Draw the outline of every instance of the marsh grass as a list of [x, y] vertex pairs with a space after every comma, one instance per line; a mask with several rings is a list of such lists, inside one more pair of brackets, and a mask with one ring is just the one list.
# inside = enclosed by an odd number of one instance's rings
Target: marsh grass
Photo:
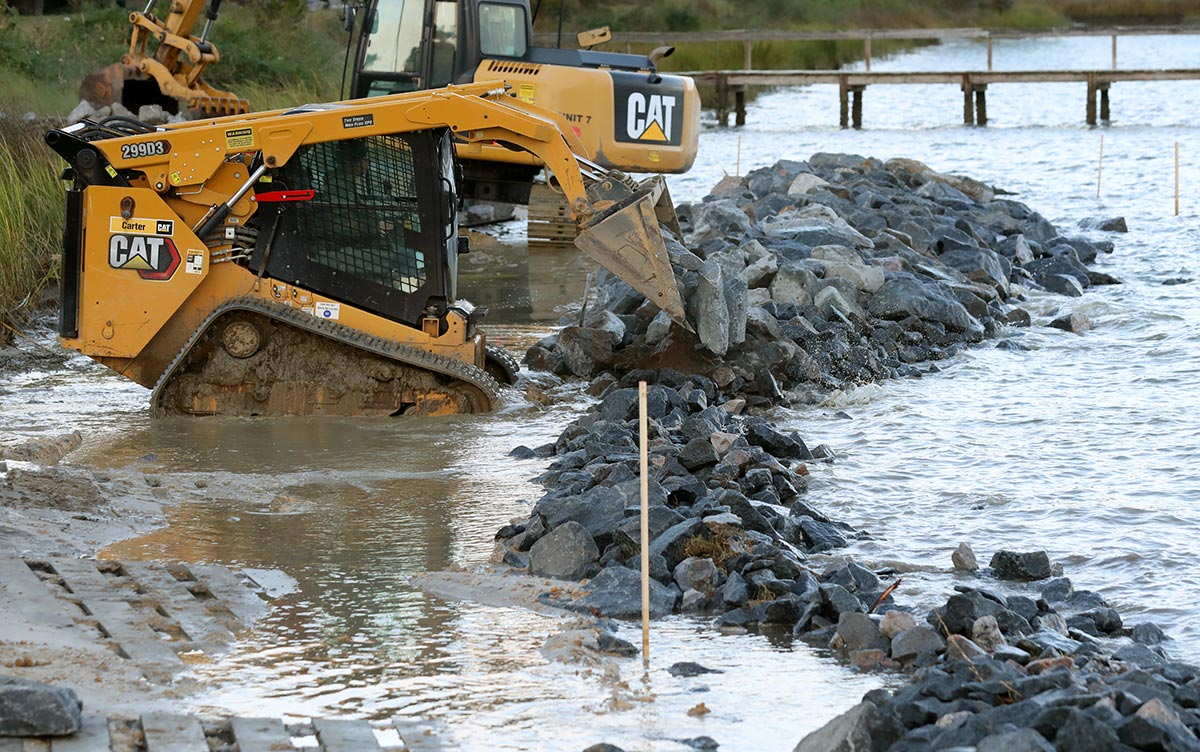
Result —
[[64, 209], [64, 189], [58, 178], [63, 166], [57, 157], [41, 143], [41, 128], [9, 117], [0, 119], [0, 341], [6, 340], [12, 326], [40, 302], [40, 295], [46, 284], [56, 276]]

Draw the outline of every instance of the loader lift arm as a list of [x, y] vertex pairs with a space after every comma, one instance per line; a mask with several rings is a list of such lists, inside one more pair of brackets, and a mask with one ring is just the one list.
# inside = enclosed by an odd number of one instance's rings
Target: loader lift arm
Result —
[[[199, 235], [208, 236], [229, 214], [245, 216], [255, 208], [244, 193], [231, 195], [225, 204], [196, 205], [192, 188], [205, 186], [225, 163], [244, 154], [267, 169], [283, 167], [302, 146], [375, 136], [386, 136], [445, 127], [467, 145], [466, 152], [494, 143], [529, 152], [545, 163], [565, 197], [582, 232], [575, 245], [654, 302], [673, 319], [687, 327], [684, 312], [659, 225], [680, 232], [664, 179], [657, 175], [638, 182], [621, 172], [600, 167], [583, 156], [587, 151], [568, 123], [556, 114], [509, 96], [506, 87], [485, 82], [415, 92], [170, 125], [146, 134], [91, 143], [117, 172], [140, 176], [170, 202], [172, 193], [192, 193], [179, 211]], [[151, 156], [156, 150], [165, 135], [172, 146], [168, 153]], [[50, 144], [70, 161], [77, 157], [63, 149], [63, 142]]]

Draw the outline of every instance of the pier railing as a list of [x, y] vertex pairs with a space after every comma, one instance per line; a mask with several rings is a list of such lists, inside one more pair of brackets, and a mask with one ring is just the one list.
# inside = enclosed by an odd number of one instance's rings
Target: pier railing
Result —
[[[1110, 120], [1110, 87], [1115, 82], [1200, 80], [1200, 69], [1168, 69], [1122, 70], [1118, 68], [1118, 38], [1124, 36], [1200, 35], [1200, 26], [1150, 26], [1076, 27], [1036, 30], [966, 28], [912, 29], [869, 29], [828, 31], [732, 30], [701, 32], [614, 32], [609, 46], [630, 49], [634, 46], [728, 43], [742, 42], [744, 50], [742, 69], [680, 72], [715, 88], [717, 121], [726, 126], [731, 111], [738, 126], [746, 123], [745, 96], [747, 86], [774, 86], [835, 84], [839, 86], [840, 123], [842, 127], [862, 127], [862, 95], [868, 85], [897, 84], [948, 84], [960, 86], [964, 97], [963, 112], [964, 124], [987, 125], [986, 91], [989, 84], [1079, 82], [1087, 84], [1085, 119], [1089, 126]], [[1080, 70], [995, 71], [993, 41], [1063, 37], [1111, 37], [1111, 68]], [[942, 40], [967, 39], [986, 41], [986, 68], [947, 72], [872, 72], [872, 40]], [[753, 68], [753, 45], [758, 42], [804, 42], [863, 40], [864, 70], [766, 70]], [[535, 34], [537, 44], [555, 44], [556, 34]]]

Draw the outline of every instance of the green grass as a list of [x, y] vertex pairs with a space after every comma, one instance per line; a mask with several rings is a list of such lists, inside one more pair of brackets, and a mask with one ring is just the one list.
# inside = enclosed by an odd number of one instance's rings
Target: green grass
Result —
[[62, 169], [61, 161], [41, 143], [42, 128], [9, 117], [0, 120], [0, 341], [5, 341], [20, 318], [39, 303], [41, 289], [56, 276], [64, 209], [64, 192], [58, 176]]
[[[4, 341], [25, 312], [38, 303], [44, 286], [55, 278], [63, 218], [64, 186], [56, 179], [64, 165], [40, 140], [46, 126], [27, 126], [20, 116], [31, 111], [41, 119], [63, 117], [78, 104], [77, 87], [87, 73], [117, 61], [127, 48], [130, 29], [127, 10], [106, 5], [68, 14], [23, 18], [0, 8], [0, 113], [9, 113], [0, 120], [0, 341]], [[266, 0], [245, 5], [225, 4], [212, 36], [222, 53], [222, 61], [205, 73], [206, 81], [250, 100], [253, 109], [263, 110], [338, 99], [346, 34], [334, 12], [302, 13], [288, 11], [288, 0]]]

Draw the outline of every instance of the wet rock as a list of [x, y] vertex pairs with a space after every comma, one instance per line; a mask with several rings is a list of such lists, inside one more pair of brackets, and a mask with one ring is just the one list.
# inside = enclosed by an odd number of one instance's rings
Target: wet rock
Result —
[[1050, 327], [1072, 333], [1081, 334], [1095, 327], [1092, 322], [1085, 314], [1077, 312], [1072, 313], [1055, 318], [1049, 324]]
[[719, 578], [719, 571], [711, 559], [707, 558], [689, 557], [678, 564], [674, 570], [674, 579], [682, 591], [695, 590], [705, 594], [712, 594], [716, 589]]
[[82, 435], [76, 431], [44, 438], [33, 438], [11, 447], [5, 448], [0, 448], [0, 457], [8, 460], [34, 463], [39, 465], [48, 466], [56, 465], [65, 455], [78, 448], [82, 443]]
[[571, 373], [582, 378], [589, 378], [599, 371], [611, 365], [614, 349], [620, 341], [611, 331], [573, 326], [567, 326], [559, 333], [557, 351]]
[[801, 518], [799, 524], [803, 537], [804, 542], [809, 551], [816, 552], [825, 551], [845, 547], [846, 540], [836, 526], [808, 518]]
[[847, 652], [882, 647], [883, 643], [879, 626], [865, 613], [851, 611], [840, 613], [838, 621], [836, 634], [835, 647]]
[[1049, 578], [1053, 574], [1048, 555], [1045, 551], [1040, 551], [1021, 553], [1003, 550], [995, 552], [989, 565], [1001, 579], [1031, 581]]
[[979, 568], [974, 552], [966, 543], [960, 543], [951, 556], [953, 566], [956, 570], [969, 571], [973, 572], [978, 570]]
[[775, 457], [802, 460], [813, 459], [805, 443], [796, 434], [786, 435], [776, 430], [765, 421], [761, 419], [747, 420], [745, 437], [750, 444], [760, 447]]
[[685, 661], [672, 664], [667, 670], [673, 676], [685, 678], [689, 678], [706, 674], [716, 674], [723, 673], [723, 671], [706, 667], [698, 663]]
[[1081, 219], [1078, 225], [1085, 229], [1089, 229], [1108, 232], [1127, 233], [1128, 229], [1125, 218], [1120, 216], [1108, 218], [1096, 217]]
[[680, 740], [681, 743], [693, 749], [700, 750], [706, 752], [710, 752], [719, 748], [719, 744], [713, 739], [707, 736], [699, 736], [691, 738]]
[[1133, 641], [1144, 645], [1157, 645], [1168, 639], [1162, 629], [1152, 622], [1146, 622], [1135, 625], [1131, 631], [1131, 637]]
[[915, 618], [908, 612], [896, 610], [892, 610], [884, 614], [880, 627], [881, 634], [889, 639], [891, 639], [901, 632], [911, 629], [917, 626]]
[[976, 746], [976, 752], [1054, 752], [1054, 747], [1040, 734], [1032, 728], [1025, 728], [1003, 733], [995, 734], [982, 738]]
[[592, 537], [584, 526], [575, 521], [568, 521], [558, 526], [534, 543], [529, 553], [529, 566], [531, 575], [570, 580], [578, 580], [589, 575], [594, 570], [599, 551]]
[[993, 652], [1007, 643], [994, 616], [990, 615], [977, 618], [972, 627], [972, 641], [988, 652]]
[[951, 634], [946, 639], [946, 657], [951, 660], [961, 660], [974, 661], [988, 655], [988, 651], [973, 641], [961, 635]]
[[945, 641], [933, 630], [927, 627], [918, 626], [895, 635], [891, 643], [891, 658], [902, 662], [912, 660], [923, 654], [939, 653], [945, 649]]
[[[641, 615], [641, 575], [635, 570], [618, 565], [606, 567], [585, 585], [586, 594], [569, 606], [576, 610], [598, 613], [611, 618], [633, 618]], [[660, 618], [671, 613], [677, 600], [677, 593], [651, 578], [650, 583], [650, 609], [652, 618]]]
[[725, 582], [718, 589], [716, 594], [720, 603], [725, 607], [738, 607], [744, 605], [750, 598], [749, 587], [744, 578], [737, 572], [731, 572]]
[[1000, 604], [986, 597], [976, 589], [968, 592], [956, 594], [950, 597], [944, 607], [937, 612], [934, 624], [943, 628], [948, 633], [955, 633], [970, 636], [977, 620], [984, 616], [994, 616], [1005, 609]]
[[1038, 656], [1055, 655], [1071, 655], [1079, 650], [1081, 643], [1057, 632], [1043, 629], [1020, 639], [1016, 646]]
[[583, 752], [625, 752], [625, 750], [615, 745], [607, 743], [597, 743], [599, 744], [592, 745], [584, 749]]
[[50, 685], [13, 676], [0, 675], [0, 737], [19, 737], [66, 736], [79, 731], [82, 721], [82, 703], [72, 689]]
[[937, 322], [954, 331], [961, 332], [978, 328], [979, 324], [953, 296], [934, 283], [923, 283], [911, 275], [896, 275], [889, 279], [867, 302], [866, 308], [873, 315], [890, 320], [901, 320], [911, 317]]
[[899, 740], [904, 730], [894, 715], [870, 702], [863, 702], [835, 718], [821, 728], [807, 736], [798, 743], [792, 752], [882, 752]]
[[544, 498], [535, 505], [534, 512], [544, 518], [548, 527], [553, 529], [567, 522], [575, 522], [582, 525], [592, 536], [602, 536], [611, 535], [624, 520], [627, 503], [624, 495], [614, 488], [594, 487], [581, 494]]

